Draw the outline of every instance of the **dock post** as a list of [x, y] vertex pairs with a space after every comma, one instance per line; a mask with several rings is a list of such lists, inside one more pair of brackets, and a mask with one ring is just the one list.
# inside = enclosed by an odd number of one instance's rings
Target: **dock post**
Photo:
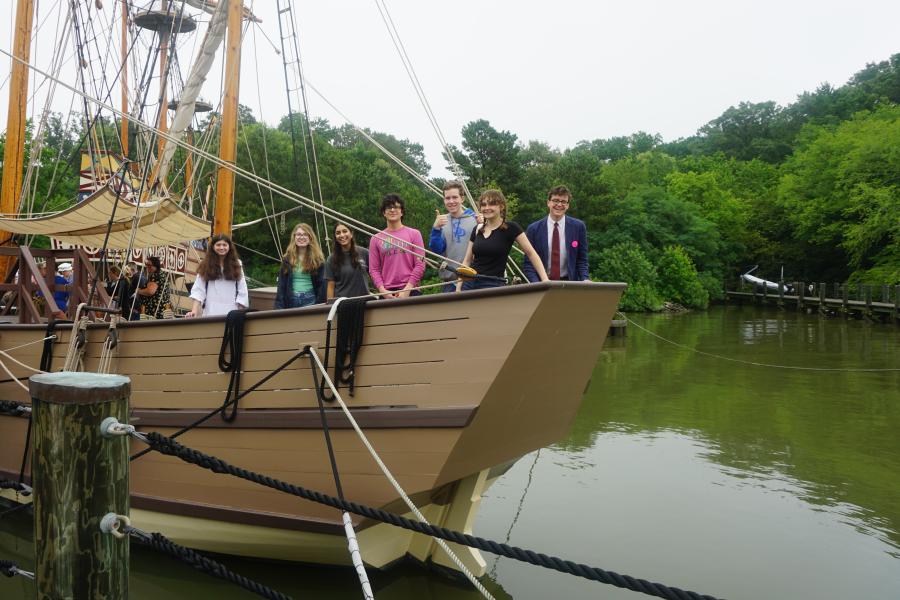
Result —
[[797, 291], [797, 307], [798, 311], [802, 311], [804, 308], [805, 284], [805, 282], [798, 282]]
[[784, 301], [784, 284], [783, 280], [779, 280], [778, 285], [778, 306], [783, 309]]
[[865, 316], [868, 320], [873, 318], [872, 303], [872, 286], [867, 284], [863, 288], [864, 294], [865, 308]]
[[129, 511], [129, 462], [127, 438], [106, 438], [101, 434], [100, 423], [108, 417], [114, 417], [121, 423], [127, 423], [129, 412], [130, 380], [125, 376], [63, 371], [30, 377], [29, 386], [33, 409], [33, 437], [32, 474], [34, 517], [35, 581], [37, 598], [67, 598], [122, 599], [128, 597], [129, 540], [101, 534], [100, 522], [107, 513], [127, 515]]
[[818, 287], [819, 307], [819, 311], [822, 315], [827, 313], [826, 295], [827, 295], [827, 283], [821, 282]]
[[896, 285], [894, 288], [893, 320], [896, 325], [900, 320], [900, 285]]
[[846, 317], [849, 313], [849, 284], [844, 282], [842, 292], [842, 311]]

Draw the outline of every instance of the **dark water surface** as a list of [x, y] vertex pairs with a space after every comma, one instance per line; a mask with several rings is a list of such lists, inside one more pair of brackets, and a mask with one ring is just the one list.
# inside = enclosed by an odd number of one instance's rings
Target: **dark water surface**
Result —
[[[621, 573], [730, 599], [900, 599], [900, 373], [780, 369], [718, 359], [668, 344], [630, 325], [627, 339], [609, 339], [570, 437], [559, 444], [524, 458], [487, 493], [476, 526], [476, 534]], [[641, 326], [687, 347], [744, 361], [822, 369], [900, 369], [900, 328], [760, 308], [718, 307], [704, 313], [631, 317]], [[648, 597], [488, 555], [490, 574], [486, 585], [498, 599], [631, 599]], [[146, 550], [133, 551], [131, 599], [255, 597]], [[360, 598], [359, 588], [350, 569], [313, 568], [226, 559], [231, 568], [296, 598]], [[372, 574], [377, 599], [476, 599], [481, 595], [441, 577], [410, 566]], [[31, 568], [30, 518], [18, 515], [0, 518], [0, 555]], [[0, 599], [33, 598], [30, 582], [0, 577]]]

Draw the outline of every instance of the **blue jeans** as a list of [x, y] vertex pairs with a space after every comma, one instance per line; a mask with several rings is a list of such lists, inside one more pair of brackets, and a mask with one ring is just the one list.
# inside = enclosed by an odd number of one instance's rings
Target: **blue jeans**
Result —
[[505, 282], [501, 280], [485, 279], [475, 279], [473, 280], [468, 280], [463, 282], [462, 291], [493, 288], [497, 287], [501, 287], [505, 285]]
[[440, 289], [441, 293], [451, 293], [456, 292], [456, 281], [455, 280], [446, 282], [442, 285]]
[[292, 292], [292, 303], [293, 307], [303, 307], [315, 304], [316, 302], [316, 297], [314, 292]]

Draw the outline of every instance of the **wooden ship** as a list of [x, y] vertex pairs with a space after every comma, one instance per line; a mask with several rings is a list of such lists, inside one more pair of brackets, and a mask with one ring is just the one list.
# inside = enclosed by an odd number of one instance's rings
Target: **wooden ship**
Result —
[[[470, 533], [484, 491], [521, 456], [559, 440], [568, 432], [600, 352], [624, 283], [551, 282], [368, 303], [352, 398], [341, 389], [353, 415], [401, 485], [432, 523]], [[131, 462], [131, 520], [140, 529], [159, 532], [192, 548], [237, 555], [331, 564], [349, 564], [340, 514], [335, 510], [151, 453]], [[10, 300], [4, 308], [10, 322], [0, 325], [0, 350], [30, 368], [2, 358], [10, 376], [0, 382], [0, 399], [30, 403], [21, 385], [41, 363], [44, 337], [56, 336], [47, 347], [53, 371], [63, 367], [75, 325], [54, 321], [53, 280], [40, 275], [37, 260], [73, 260], [76, 274], [70, 290], [72, 306], [88, 300], [95, 267], [83, 246], [95, 245], [99, 235], [109, 248], [143, 247], [149, 238], [168, 244], [188, 243], [211, 225], [168, 199], [122, 203], [120, 190], [107, 183], [76, 207], [46, 217], [0, 220], [0, 229], [41, 233], [72, 243], [67, 249], [0, 248], [0, 253], [19, 275], [0, 285]], [[222, 405], [231, 378], [217, 363], [225, 329], [225, 317], [119, 322], [109, 370], [132, 379], [131, 422], [141, 430], [170, 434]], [[240, 401], [235, 419], [211, 418], [179, 439], [183, 443], [244, 468], [327, 493], [335, 493], [315, 392], [316, 379], [308, 361], [296, 361]], [[307, 345], [324, 356], [329, 305], [287, 310], [262, 310], [246, 314], [240, 386], [245, 389], [261, 380]], [[337, 406], [326, 410], [346, 499], [403, 514], [409, 513]], [[431, 538], [354, 517], [363, 558], [370, 566], [385, 567], [406, 556], [455, 568]], [[0, 478], [17, 479], [26, 449], [27, 419], [0, 416]], [[101, 313], [86, 328], [81, 369], [98, 370], [111, 326]], [[229, 171], [221, 166], [213, 231], [231, 231]], [[221, 0], [232, 42], [240, 36], [241, 2]], [[13, 213], [21, 180], [6, 184], [14, 169], [3, 168], [4, 214]], [[486, 563], [476, 550], [454, 547], [468, 568], [480, 576]], [[223, 119], [235, 118], [237, 95], [227, 91]], [[223, 134], [224, 162], [234, 161], [234, 139]], [[43, 311], [33, 304], [35, 291], [47, 299]], [[110, 302], [99, 287], [92, 304]], [[28, 499], [5, 490], [2, 497], [18, 502]], [[154, 17], [172, 26], [170, 12]], [[23, 86], [27, 80], [14, 72], [12, 82]], [[29, 0], [19, 0], [19, 11], [29, 11]], [[110, 203], [117, 208], [118, 218], [109, 217]], [[19, 75], [26, 65], [13, 61]], [[158, 161], [148, 166], [158, 175]]]

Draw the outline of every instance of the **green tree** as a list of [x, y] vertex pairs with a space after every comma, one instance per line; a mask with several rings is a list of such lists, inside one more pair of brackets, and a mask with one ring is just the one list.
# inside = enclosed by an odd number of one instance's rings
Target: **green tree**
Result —
[[620, 309], [626, 311], [655, 311], [660, 309], [663, 303], [656, 289], [657, 281], [657, 271], [644, 254], [639, 246], [632, 242], [624, 242], [596, 252], [591, 250], [592, 258], [591, 263], [595, 265], [591, 274], [593, 279], [601, 281], [626, 282], [628, 287], [623, 294], [619, 304]]
[[709, 300], [709, 295], [698, 277], [698, 273], [692, 261], [685, 250], [678, 245], [665, 247], [657, 264], [659, 294], [665, 299], [688, 307], [707, 308]]

